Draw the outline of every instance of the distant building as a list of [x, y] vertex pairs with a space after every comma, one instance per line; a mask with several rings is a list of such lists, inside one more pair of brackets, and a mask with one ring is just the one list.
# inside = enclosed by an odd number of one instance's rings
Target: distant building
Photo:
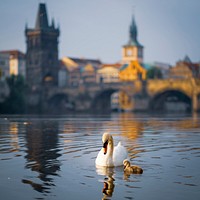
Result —
[[90, 64], [86, 64], [88, 65], [82, 66], [80, 70], [81, 70], [81, 79], [84, 84], [87, 84], [96, 83], [96, 71], [95, 67]]
[[195, 63], [191, 62], [190, 58], [187, 55], [182, 61], [178, 61], [175, 66], [170, 68], [169, 74], [170, 78], [182, 79], [191, 78], [199, 78], [200, 80], [200, 65], [199, 63]]
[[119, 77], [121, 81], [127, 81], [142, 80], [146, 80], [146, 74], [147, 72], [145, 68], [136, 60], [134, 61], [130, 61], [130, 63], [129, 64], [125, 64], [120, 68]]
[[44, 3], [40, 3], [36, 19], [35, 28], [28, 28], [26, 25], [25, 32], [27, 49], [26, 52], [26, 65], [27, 69], [26, 73], [27, 79], [27, 83], [31, 86], [32, 90], [36, 90], [44, 85], [57, 85], [58, 81], [58, 71], [59, 67], [58, 50], [58, 39], [60, 32], [59, 28], [55, 28], [54, 22], [53, 18], [50, 26], [48, 20], [47, 14], [46, 7]]
[[4, 81], [6, 78], [7, 77], [9, 76], [9, 60], [10, 56], [9, 54], [4, 52], [5, 53], [0, 52], [0, 80]]
[[106, 64], [108, 65], [103, 65], [103, 67], [102, 68], [97, 70], [97, 72], [96, 79], [97, 83], [106, 83], [115, 82], [119, 82], [119, 68], [118, 66], [120, 65], [117, 65], [117, 68], [116, 65], [110, 65]]
[[60, 61], [58, 77], [58, 85], [59, 87], [63, 87], [71, 85], [79, 85], [76, 82], [80, 80], [80, 72], [78, 68], [78, 64], [74, 62], [74, 61], [67, 57], [63, 57]]
[[68, 57], [70, 60], [77, 64], [77, 66], [81, 67], [82, 66], [88, 65], [89, 64], [91, 65], [96, 69], [100, 68], [102, 66], [102, 62], [98, 59], [94, 59], [82, 58], [72, 57]]
[[137, 27], [136, 25], [134, 15], [132, 18], [132, 22], [130, 26], [129, 33], [129, 38], [128, 43], [123, 46], [122, 51], [122, 63], [129, 63], [130, 61], [134, 61], [143, 62], [143, 46], [138, 42], [137, 37]]
[[100, 60], [96, 59], [77, 58], [73, 57], [63, 57], [60, 61], [59, 80], [59, 85], [60, 87], [69, 86], [77, 87], [79, 84], [88, 83], [95, 83], [96, 81], [96, 70], [98, 70], [101, 66], [102, 64]]
[[[162, 76], [162, 79], [166, 79], [169, 78], [169, 73], [171, 66], [170, 64], [159, 62], [155, 62], [151, 63], [143, 63], [143, 65], [147, 71], [153, 68], [153, 69], [157, 69], [161, 72]], [[155, 73], [155, 78], [159, 78], [159, 74], [157, 77]]]
[[69, 65], [68, 60], [69, 59], [62, 58], [60, 61], [59, 78], [58, 76], [59, 87], [71, 86], [76, 87], [78, 86], [81, 79], [81, 76], [80, 69], [77, 65], [77, 64], [69, 62], [71, 63]]
[[9, 55], [9, 75], [22, 75], [25, 79], [26, 77], [26, 63], [25, 54], [18, 50], [9, 50], [5, 51], [2, 51], [0, 52], [6, 55]]
[[169, 73], [171, 66], [170, 64], [158, 62], [154, 62], [153, 65], [153, 66], [157, 68], [161, 71], [162, 75], [162, 78], [165, 79], [169, 78]]

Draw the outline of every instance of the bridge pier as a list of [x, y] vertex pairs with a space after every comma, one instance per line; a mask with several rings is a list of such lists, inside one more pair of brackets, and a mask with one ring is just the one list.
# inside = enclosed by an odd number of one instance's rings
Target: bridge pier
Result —
[[193, 96], [192, 100], [193, 102], [192, 106], [193, 112], [200, 112], [200, 93], [199, 95], [194, 93]]
[[197, 95], [195, 94], [193, 94], [192, 101], [192, 108], [193, 112], [197, 112], [198, 110], [198, 102]]
[[133, 110], [133, 112], [145, 112], [149, 110], [149, 98], [140, 96], [138, 97], [133, 98], [134, 105]]
[[200, 82], [194, 79], [191, 79], [192, 84], [194, 89], [193, 88], [192, 101], [192, 111], [195, 112], [196, 112], [200, 111], [200, 94], [198, 94], [197, 88], [200, 88], [198, 87], [200, 84], [199, 84]]

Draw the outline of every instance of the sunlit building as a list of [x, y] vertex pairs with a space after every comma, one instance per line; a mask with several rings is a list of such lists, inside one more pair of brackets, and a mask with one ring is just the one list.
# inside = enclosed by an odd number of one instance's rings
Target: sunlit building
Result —
[[9, 50], [5, 51], [2, 51], [0, 52], [6, 55], [9, 55], [9, 75], [22, 75], [25, 79], [26, 75], [26, 63], [25, 54], [18, 50]]
[[67, 57], [63, 57], [60, 61], [58, 76], [58, 86], [60, 87], [64, 87], [70, 85], [76, 85], [79, 83], [75, 83], [80, 80], [80, 73], [78, 68], [78, 64], [74, 62], [74, 61]]
[[147, 72], [145, 68], [136, 60], [134, 61], [130, 61], [129, 64], [125, 64], [120, 68], [119, 77], [121, 81], [127, 81], [142, 80], [146, 80], [146, 74]]
[[102, 64], [100, 60], [98, 59], [92, 59], [84, 58], [72, 57], [68, 57], [68, 59], [69, 59], [75, 63], [80, 67], [85, 66], [89, 64], [93, 66], [95, 69], [99, 69], [100, 68]]
[[104, 83], [119, 82], [119, 67], [122, 65], [118, 64], [112, 64], [110, 65], [106, 64], [108, 65], [103, 65], [102, 68], [97, 70], [97, 71], [96, 77], [97, 83]]
[[66, 85], [75, 87], [81, 84], [96, 83], [96, 71], [100, 68], [102, 64], [100, 60], [96, 59], [77, 58], [71, 57], [63, 57], [60, 61], [59, 80], [58, 79], [59, 85], [60, 86], [66, 86]]

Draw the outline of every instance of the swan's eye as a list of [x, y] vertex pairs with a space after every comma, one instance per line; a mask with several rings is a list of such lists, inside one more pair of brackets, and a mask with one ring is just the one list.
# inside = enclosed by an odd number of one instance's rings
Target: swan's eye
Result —
[[108, 144], [108, 140], [103, 144], [103, 148], [106, 148]]

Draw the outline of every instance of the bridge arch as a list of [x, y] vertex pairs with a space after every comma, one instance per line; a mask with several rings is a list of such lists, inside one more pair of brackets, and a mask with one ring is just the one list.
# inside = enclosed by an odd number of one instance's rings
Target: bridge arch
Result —
[[48, 101], [48, 109], [50, 113], [67, 113], [69, 111], [74, 109], [74, 104], [69, 101], [69, 97], [68, 94], [60, 93], [53, 95]]
[[190, 112], [192, 109], [192, 98], [182, 91], [178, 90], [165, 90], [154, 95], [151, 99], [149, 103], [149, 110], [154, 111], [168, 111], [177, 112], [175, 111]]
[[[97, 93], [93, 99], [91, 106], [91, 110], [100, 112], [104, 113], [109, 112], [111, 112], [112, 109], [113, 111], [113, 105], [111, 103], [111, 95], [112, 97], [112, 101], [114, 100], [113, 97], [114, 97], [113, 94], [118, 93], [119, 93], [119, 95], [123, 94], [127, 96], [127, 98], [131, 101], [132, 99], [133, 98], [128, 95], [127, 91], [123, 90], [110, 88], [111, 89], [106, 89], [101, 91]], [[121, 109], [120, 107], [121, 105], [119, 101], [120, 101], [120, 96], [117, 96], [118, 100], [116, 99], [118, 101], [118, 105], [114, 109], [117, 110], [119, 109], [123, 110], [122, 106]]]

